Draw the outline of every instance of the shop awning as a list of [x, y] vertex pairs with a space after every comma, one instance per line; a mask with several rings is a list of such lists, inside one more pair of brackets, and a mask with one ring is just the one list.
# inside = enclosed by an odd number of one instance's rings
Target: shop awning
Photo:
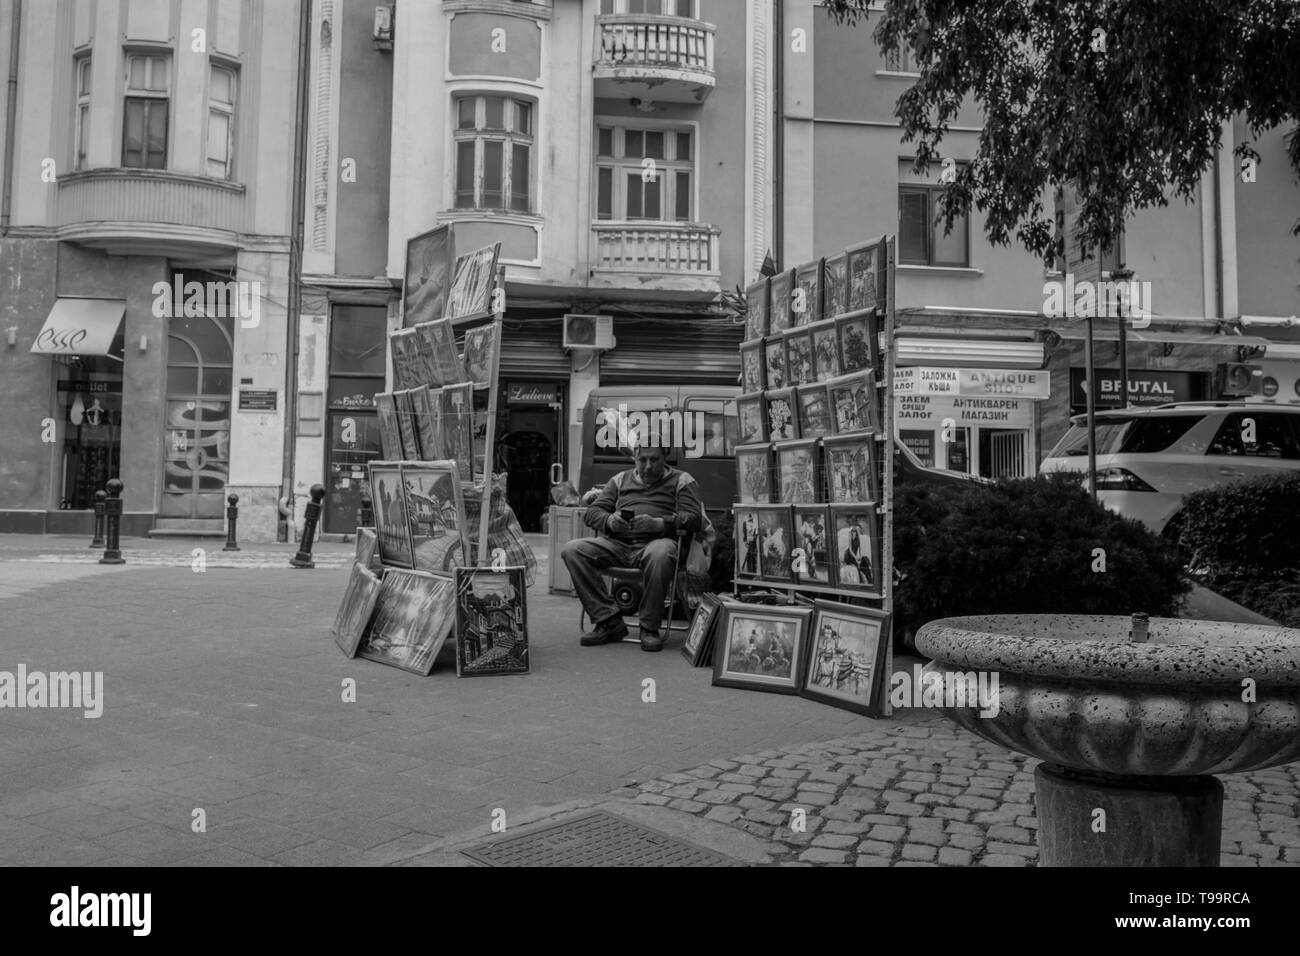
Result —
[[106, 356], [122, 362], [123, 352], [120, 334], [126, 303], [122, 300], [59, 297], [51, 310], [31, 349], [32, 353], [50, 356]]

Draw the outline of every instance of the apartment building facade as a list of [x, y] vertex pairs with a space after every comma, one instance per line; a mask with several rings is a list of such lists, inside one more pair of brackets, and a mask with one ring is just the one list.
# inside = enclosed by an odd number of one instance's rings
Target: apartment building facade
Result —
[[290, 294], [291, 187], [299, 17], [294, 3], [252, 4], [238, 0], [0, 0], [0, 74], [10, 78], [3, 91], [0, 175], [0, 373], [9, 412], [0, 423], [0, 530], [91, 534], [95, 493], [113, 476], [125, 483], [122, 533], [221, 530], [227, 494], [240, 494], [244, 535], [275, 538], [285, 447], [286, 308]]
[[[884, 233], [897, 233], [898, 366], [896, 422], [901, 438], [930, 464], [991, 476], [1032, 474], [1084, 403], [1086, 320], [1056, 315], [1047, 290], [1066, 278], [1019, 249], [994, 247], [983, 238], [983, 218], [975, 211], [948, 234], [932, 220], [944, 169], [914, 172], [912, 146], [902, 143], [893, 105], [916, 75], [906, 56], [883, 58], [871, 38], [879, 11], [853, 27], [835, 25], [822, 4], [778, 0], [774, 16], [779, 19], [777, 114], [783, 148], [775, 159], [777, 244], [783, 269]], [[1193, 203], [1142, 211], [1127, 225], [1122, 248], [1152, 315], [1130, 327], [1127, 353], [1131, 402], [1213, 399], [1250, 391], [1249, 402], [1300, 404], [1300, 328], [1295, 319], [1300, 292], [1300, 241], [1289, 232], [1300, 216], [1300, 191], [1284, 155], [1284, 130], [1272, 130], [1254, 144], [1263, 157], [1256, 169], [1242, 170], [1230, 151], [1247, 133], [1240, 122], [1225, 125], [1223, 147]], [[1118, 319], [1096, 321], [1097, 391], [1102, 408], [1116, 403], [1119, 388]], [[970, 159], [978, 145], [978, 113], [968, 106], [956, 119], [944, 147], [954, 164]], [[1254, 365], [1259, 372], [1246, 390], [1225, 379], [1227, 365]], [[929, 394], [925, 382], [951, 377], [957, 369], [958, 394]]]

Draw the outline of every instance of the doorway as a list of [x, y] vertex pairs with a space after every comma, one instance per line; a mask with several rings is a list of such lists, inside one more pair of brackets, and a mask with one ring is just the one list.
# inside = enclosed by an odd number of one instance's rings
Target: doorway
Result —
[[233, 343], [233, 318], [206, 316], [176, 317], [169, 321], [166, 417], [164, 443], [164, 483], [159, 512], [160, 517], [195, 519], [222, 519], [229, 468]]
[[507, 418], [507, 433], [498, 440], [498, 468], [504, 467], [507, 474], [507, 500], [525, 532], [538, 533], [542, 530], [542, 519], [549, 507], [552, 464], [562, 460], [563, 451], [560, 432], [562, 407], [559, 402], [542, 405], [510, 406]]

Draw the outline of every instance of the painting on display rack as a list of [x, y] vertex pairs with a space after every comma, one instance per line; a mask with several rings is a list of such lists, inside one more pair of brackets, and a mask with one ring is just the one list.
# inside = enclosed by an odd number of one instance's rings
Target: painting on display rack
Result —
[[818, 438], [833, 434], [834, 428], [826, 386], [821, 384], [800, 386], [796, 391], [798, 402], [801, 434], [805, 438]]
[[378, 605], [369, 635], [361, 647], [359, 656], [427, 676], [432, 670], [436, 659], [451, 630], [454, 616], [454, 583], [451, 577], [410, 570], [390, 568], [384, 573]]
[[491, 245], [457, 257], [454, 276], [449, 294], [445, 317], [451, 319], [483, 317], [492, 312], [492, 290], [501, 242]]
[[772, 459], [770, 446], [765, 444], [736, 447], [735, 451], [738, 493], [742, 503], [770, 503], [772, 499]]
[[813, 438], [775, 445], [774, 449], [778, 482], [777, 501], [784, 504], [812, 503], [819, 500], [819, 471], [817, 467], [817, 441]]
[[823, 260], [823, 299], [824, 305], [823, 314], [825, 318], [832, 319], [847, 311], [847, 253], [841, 253]]
[[745, 393], [762, 392], [766, 386], [764, 345], [761, 340], [743, 343], [740, 347], [741, 373], [741, 391]]
[[867, 716], [881, 716], [880, 703], [886, 647], [890, 636], [890, 614], [876, 609], [818, 600], [814, 606], [800, 695]]
[[791, 327], [791, 296], [794, 279], [794, 271], [790, 270], [770, 278], [769, 335], [775, 335]]
[[815, 372], [813, 346], [813, 337], [805, 328], [786, 334], [786, 384], [791, 386], [810, 383], [815, 380]]
[[877, 500], [876, 450], [876, 438], [870, 432], [824, 439], [823, 443], [828, 494], [829, 501], [833, 503], [847, 503]]
[[881, 590], [877, 573], [880, 563], [880, 546], [876, 511], [874, 503], [830, 505], [833, 540], [833, 582], [835, 587], [860, 592], [865, 596], [881, 597]]
[[528, 673], [530, 668], [524, 573], [522, 566], [497, 570], [486, 568], [461, 568], [456, 571], [456, 669], [459, 677], [493, 674]]
[[452, 323], [446, 319], [419, 324], [413, 329], [425, 377], [431, 388], [460, 383], [467, 380], [456, 348]]
[[870, 371], [844, 376], [827, 384], [830, 405], [834, 415], [835, 431], [839, 434], [869, 430], [880, 430], [874, 376]]
[[465, 520], [461, 489], [455, 461], [440, 461], [402, 465], [401, 472], [408, 517], [410, 525], [414, 568], [434, 572], [445, 572], [466, 563]]
[[812, 348], [814, 371], [814, 381], [825, 382], [840, 376], [840, 364], [836, 325], [832, 322], [824, 322], [809, 329], [812, 337]]
[[885, 282], [886, 262], [886, 246], [884, 238], [853, 246], [846, 250], [848, 291], [846, 304], [848, 313], [878, 309], [887, 310]]
[[734, 510], [734, 520], [736, 532], [736, 578], [755, 579], [759, 577], [759, 521], [757, 509], [751, 507], [737, 506]]
[[494, 362], [496, 329], [494, 325], [490, 324], [468, 330], [465, 335], [464, 344], [464, 367], [467, 380], [479, 388], [490, 386]]
[[414, 237], [407, 241], [405, 272], [403, 287], [403, 324], [408, 328], [425, 321], [440, 319], [443, 315], [451, 282], [454, 259], [454, 243], [451, 224], [446, 224]]
[[791, 510], [787, 505], [757, 505], [755, 509], [758, 520], [760, 578], [775, 583], [791, 583], [791, 543], [793, 536]]
[[769, 330], [769, 285], [767, 277], [747, 287], [745, 291], [746, 305], [746, 339], [759, 339], [767, 335]]
[[399, 428], [397, 406], [393, 393], [378, 393], [374, 396], [381, 441], [381, 454], [384, 459], [395, 461], [403, 459], [403, 446], [401, 432]]
[[456, 462], [461, 479], [467, 481], [473, 480], [473, 406], [474, 390], [472, 384], [464, 383], [456, 386], [447, 386], [441, 390], [442, 432], [443, 450], [447, 457]]
[[369, 477], [380, 559], [384, 565], [413, 568], [413, 555], [410, 533], [410, 523], [406, 514], [405, 498], [401, 478], [401, 465], [397, 462], [370, 462], [369, 467]]
[[738, 444], [756, 444], [767, 440], [766, 404], [763, 394], [759, 393], [739, 396], [736, 401], [738, 424]]
[[797, 695], [802, 675], [800, 670], [812, 609], [804, 607], [765, 606], [723, 601], [714, 652], [714, 685]]
[[846, 374], [875, 368], [876, 360], [875, 350], [878, 340], [877, 325], [872, 314], [863, 314], [858, 316], [841, 318], [836, 321], [836, 327], [839, 344], [839, 357], [841, 371]]
[[818, 322], [822, 317], [822, 293], [821, 289], [822, 267], [822, 259], [796, 267], [794, 289], [792, 300], [793, 325], [800, 326]]
[[786, 360], [786, 353], [784, 339], [780, 336], [767, 338], [763, 347], [765, 359], [765, 387], [771, 389], [778, 389], [784, 387], [787, 381]]
[[830, 523], [828, 510], [825, 505], [795, 505], [793, 515], [793, 539], [795, 548], [792, 554], [792, 575], [798, 583], [829, 586], [831, 582], [830, 573], [830, 554], [828, 548]]
[[708, 660], [713, 641], [714, 626], [722, 603], [714, 593], [704, 593], [701, 598], [682, 648], [682, 655], [695, 667], [703, 666]]
[[772, 441], [785, 441], [800, 438], [799, 423], [793, 389], [785, 389], [766, 392], [768, 438]]

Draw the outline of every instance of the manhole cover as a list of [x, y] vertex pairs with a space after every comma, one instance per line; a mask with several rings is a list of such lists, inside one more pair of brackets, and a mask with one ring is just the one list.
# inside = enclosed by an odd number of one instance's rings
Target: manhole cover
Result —
[[494, 841], [461, 852], [472, 859], [492, 867], [655, 866], [694, 867], [736, 866], [736, 862], [721, 855], [605, 812], [598, 811], [527, 833]]

